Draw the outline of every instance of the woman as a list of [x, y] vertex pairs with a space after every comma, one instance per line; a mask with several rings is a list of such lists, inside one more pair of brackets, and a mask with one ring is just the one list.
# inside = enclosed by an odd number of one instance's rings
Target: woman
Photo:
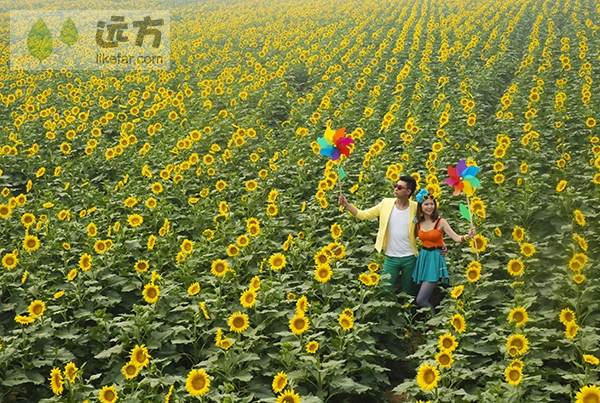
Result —
[[449, 276], [445, 259], [441, 252], [444, 245], [443, 235], [446, 234], [456, 242], [460, 243], [472, 237], [475, 232], [473, 226], [467, 235], [457, 235], [447, 221], [439, 216], [436, 199], [423, 188], [415, 197], [418, 203], [416, 217], [415, 235], [421, 240], [422, 246], [419, 252], [413, 274], [413, 281], [421, 285], [416, 300], [417, 305], [421, 307], [432, 307], [430, 299], [437, 283], [449, 284]]

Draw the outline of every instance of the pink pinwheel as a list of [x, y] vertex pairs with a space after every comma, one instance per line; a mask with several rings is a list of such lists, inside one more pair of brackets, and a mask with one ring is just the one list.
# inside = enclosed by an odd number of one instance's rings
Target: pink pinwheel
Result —
[[328, 127], [325, 131], [324, 136], [317, 139], [320, 149], [320, 154], [334, 160], [338, 160], [341, 155], [349, 156], [350, 152], [349, 145], [353, 143], [353, 139], [345, 136], [345, 128], [341, 128], [334, 131], [334, 130]]
[[444, 182], [454, 188], [454, 196], [458, 195], [463, 191], [467, 196], [471, 196], [474, 193], [475, 189], [480, 187], [480, 181], [475, 177], [481, 168], [474, 166], [467, 167], [464, 159], [461, 159], [456, 166], [448, 166], [448, 178], [446, 178]]

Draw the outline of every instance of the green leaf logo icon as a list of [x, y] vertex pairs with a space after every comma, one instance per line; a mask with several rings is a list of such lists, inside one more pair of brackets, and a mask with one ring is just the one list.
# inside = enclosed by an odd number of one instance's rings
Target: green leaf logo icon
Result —
[[52, 52], [53, 48], [52, 43], [52, 35], [44, 21], [40, 17], [32, 27], [28, 35], [27, 44], [30, 54], [41, 61], [48, 57]]
[[73, 21], [69, 17], [63, 24], [61, 28], [60, 37], [61, 41], [71, 47], [78, 39], [78, 32], [76, 27]]

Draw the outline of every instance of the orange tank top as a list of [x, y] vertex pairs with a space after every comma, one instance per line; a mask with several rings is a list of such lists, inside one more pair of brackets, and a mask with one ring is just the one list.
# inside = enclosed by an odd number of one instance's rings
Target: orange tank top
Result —
[[443, 234], [442, 230], [438, 228], [439, 223], [441, 219], [438, 219], [435, 224], [433, 229], [425, 231], [421, 229], [419, 223], [418, 238], [423, 242], [423, 247], [428, 248], [436, 248], [440, 247], [444, 247]]

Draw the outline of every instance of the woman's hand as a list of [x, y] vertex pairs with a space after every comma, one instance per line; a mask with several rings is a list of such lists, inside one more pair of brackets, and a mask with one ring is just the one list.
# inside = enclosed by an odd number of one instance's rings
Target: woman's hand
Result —
[[339, 199], [339, 204], [345, 208], [347, 208], [348, 204], [348, 202], [345, 196], [346, 195], [340, 194]]
[[471, 226], [468, 233], [468, 238], [473, 238], [473, 236], [474, 236], [476, 232], [474, 227], [472, 226]]

